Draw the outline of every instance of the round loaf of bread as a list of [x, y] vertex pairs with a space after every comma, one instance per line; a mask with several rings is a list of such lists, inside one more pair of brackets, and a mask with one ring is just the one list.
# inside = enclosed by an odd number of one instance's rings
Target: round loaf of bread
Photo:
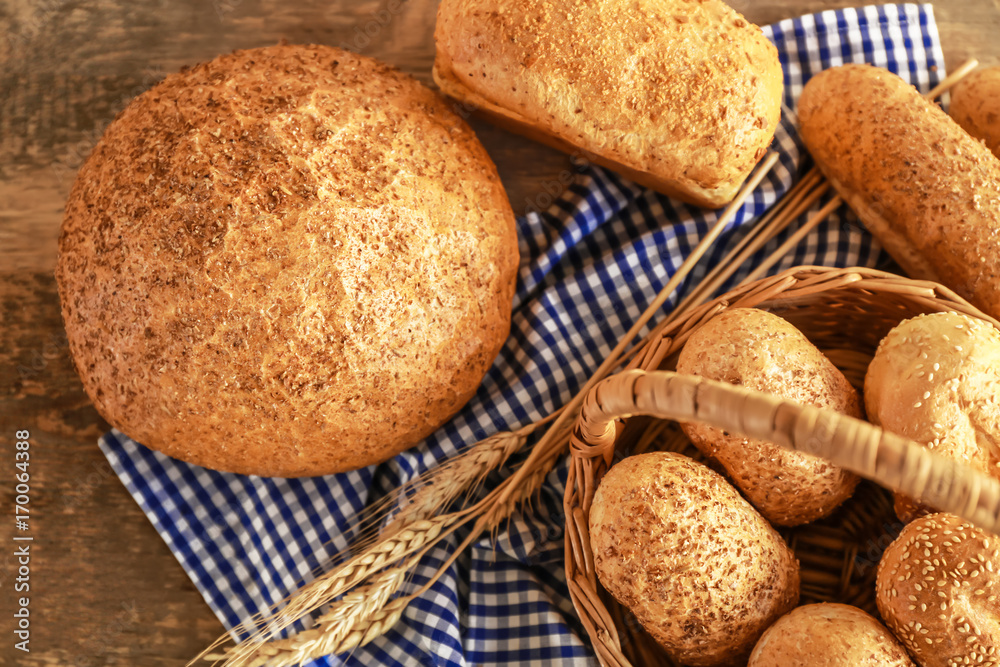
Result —
[[[809, 405], [814, 405], [857, 418], [862, 418], [861, 401], [855, 389], [833, 363], [794, 326], [779, 316], [756, 308], [733, 308], [717, 315], [693, 332], [681, 351], [677, 364], [677, 372], [710, 378]], [[857, 476], [821, 458], [786, 449], [776, 444], [728, 433], [702, 423], [681, 423], [682, 429], [700, 451], [718, 461], [754, 506], [772, 523], [787, 526], [800, 525], [828, 515], [852, 494], [859, 480]]]
[[693, 666], [746, 664], [747, 655], [767, 627], [799, 602], [799, 571], [797, 559], [772, 526], [720, 475], [689, 458], [673, 453], [656, 452], [628, 457], [612, 467], [600, 482], [589, 514], [589, 531], [596, 572], [602, 585], [620, 602], [631, 610], [645, 629], [679, 663]]
[[[922, 314], [904, 321], [892, 329], [879, 344], [865, 377], [865, 402], [869, 419], [881, 428], [921, 443], [936, 453], [953, 459], [994, 477], [1000, 477], [1000, 404], [996, 401], [1000, 391], [1000, 332], [988, 322], [952, 312]], [[896, 510], [901, 520], [908, 521], [927, 509], [897, 493]]]
[[878, 567], [876, 598], [879, 611], [886, 623], [921, 667], [952, 667], [956, 665], [997, 665], [1000, 658], [1000, 539], [950, 514], [932, 514], [915, 520], [906, 526], [898, 537], [885, 551]]
[[860, 609], [849, 605], [832, 603], [802, 605], [781, 618], [764, 633], [751, 655], [748, 667], [914, 667], [914, 664], [893, 634], [873, 617]]
[[994, 154], [1000, 157], [1000, 65], [975, 71], [955, 85], [951, 92], [951, 102], [949, 108], [949, 115], [972, 136], [983, 141]]
[[518, 255], [514, 217], [492, 162], [468, 126], [436, 94], [412, 78], [374, 60], [331, 47], [280, 45], [232, 53], [169, 76], [133, 101], [108, 128], [81, 169], [68, 199], [59, 246], [57, 276], [70, 349], [85, 387], [101, 415], [132, 438], [179, 459], [220, 470], [272, 476], [301, 476], [346, 471], [384, 460], [428, 436], [472, 396], [508, 334]]

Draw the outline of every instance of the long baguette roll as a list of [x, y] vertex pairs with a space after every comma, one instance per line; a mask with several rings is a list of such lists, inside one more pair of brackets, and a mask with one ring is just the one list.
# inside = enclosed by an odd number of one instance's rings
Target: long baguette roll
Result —
[[1000, 161], [981, 143], [971, 137], [939, 108], [922, 97], [914, 88], [887, 70], [865, 65], [846, 65], [824, 71], [809, 80], [799, 100], [799, 116], [803, 140], [822, 172], [894, 259], [913, 278], [933, 280], [945, 284], [989, 314], [1000, 317]]

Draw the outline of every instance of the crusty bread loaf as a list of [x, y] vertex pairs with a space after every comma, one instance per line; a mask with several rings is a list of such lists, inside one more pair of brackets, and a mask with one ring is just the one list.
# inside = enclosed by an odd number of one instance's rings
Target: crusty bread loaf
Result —
[[[859, 418], [862, 414], [860, 398], [843, 374], [795, 327], [777, 315], [755, 308], [733, 308], [717, 315], [694, 331], [682, 349], [677, 364], [677, 372], [706, 377]], [[728, 433], [702, 423], [681, 423], [682, 429], [700, 451], [717, 460], [754, 506], [771, 522], [787, 526], [803, 524], [828, 515], [852, 494], [859, 480], [857, 476], [820, 458], [788, 450], [775, 444]]]
[[996, 156], [1000, 157], [1000, 65], [975, 71], [957, 83], [951, 91], [951, 100], [948, 114], [973, 137], [982, 140], [985, 144]]
[[[865, 379], [865, 404], [870, 421], [884, 429], [923, 444], [936, 453], [954, 459], [992, 476], [1000, 477], [1000, 380], [1000, 332], [990, 323], [957, 313], [932, 313], [909, 319], [894, 327], [881, 342], [869, 366]], [[925, 509], [897, 494], [896, 510], [902, 520], [908, 521]]]
[[426, 437], [471, 397], [507, 336], [518, 255], [514, 217], [492, 162], [470, 129], [439, 96], [410, 77], [366, 57], [330, 47], [282, 45], [233, 53], [172, 75], [133, 101], [111, 124], [80, 171], [67, 202], [57, 274], [69, 344], [87, 392], [108, 422], [146, 445], [183, 460], [226, 471], [279, 476], [317, 475], [356, 468], [383, 460]]
[[779, 120], [784, 78], [775, 48], [756, 27], [720, 0], [689, 2], [682, 0], [544, 0], [444, 0], [439, 6], [435, 35], [437, 50], [433, 76], [442, 91], [511, 130], [614, 169], [655, 190], [702, 206], [719, 207], [729, 202], [770, 143]]
[[676, 661], [686, 665], [744, 665], [750, 651], [766, 627], [797, 604], [799, 593], [798, 563], [780, 536], [725, 479], [705, 466], [679, 454], [656, 452], [628, 457], [612, 467], [599, 483], [589, 515], [589, 532], [598, 580], [619, 602], [629, 608], [644, 627]]
[[896, 540], [886, 549], [878, 566], [876, 599], [880, 615], [921, 667], [952, 667], [958, 665], [997, 665], [1000, 659], [1000, 539], [949, 514], [933, 514], [918, 519], [907, 525]]
[[912, 278], [932, 280], [946, 285], [995, 318], [1000, 314], [1000, 160], [965, 132], [939, 108], [922, 97], [913, 87], [886, 70], [864, 65], [847, 65], [820, 72], [807, 83], [798, 103], [802, 138], [823, 173], [895, 260]]
[[780, 619], [766, 631], [753, 650], [748, 667], [915, 667], [913, 662], [895, 636], [877, 620], [859, 608], [843, 604], [823, 603], [800, 606]]

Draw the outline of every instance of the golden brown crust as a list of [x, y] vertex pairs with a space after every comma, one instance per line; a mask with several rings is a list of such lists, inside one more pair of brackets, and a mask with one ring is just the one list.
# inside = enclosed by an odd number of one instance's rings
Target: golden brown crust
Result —
[[799, 593], [799, 564], [780, 536], [725, 479], [703, 465], [678, 454], [658, 452], [628, 457], [608, 470], [597, 489], [589, 518], [589, 531], [597, 574], [602, 585], [622, 604], [629, 608], [650, 634], [679, 662], [692, 666], [742, 664], [759, 637], [772, 622], [797, 604]]
[[993, 666], [1000, 664], [1000, 565], [1000, 539], [948, 514], [932, 514], [918, 519], [907, 525], [897, 539], [887, 548], [878, 567], [876, 598], [879, 611], [888, 626], [922, 667]]
[[444, 100], [409, 77], [371, 59], [326, 46], [279, 46], [232, 53], [173, 75], [132, 102], [110, 126], [79, 173], [66, 208], [57, 274], [70, 347], [88, 394], [108, 421], [142, 443], [189, 462], [240, 473], [288, 476], [313, 475], [356, 468], [385, 459], [424, 438], [471, 397], [507, 336], [518, 254], [513, 215], [493, 165], [467, 125], [451, 112]]
[[642, 0], [638, 3], [616, 0], [552, 2], [479, 0], [446, 0], [439, 5], [435, 36], [437, 47], [433, 78], [445, 93], [500, 120], [504, 126], [569, 152], [580, 152], [657, 190], [699, 205], [717, 207], [730, 201], [770, 143], [779, 120], [783, 83], [777, 51], [760, 30], [720, 1]]
[[924, 99], [912, 86], [886, 70], [865, 65], [847, 65], [823, 71], [808, 82], [798, 103], [802, 138], [826, 177], [896, 261], [913, 278], [933, 280], [945, 284], [992, 316], [1000, 315], [1000, 161], [949, 118], [940, 108]]
[[799, 607], [781, 618], [766, 631], [753, 650], [748, 667], [915, 667], [902, 645], [889, 630], [870, 615], [855, 607], [843, 604], [820, 603]]
[[[829, 409], [857, 418], [862, 418], [860, 398], [843, 374], [795, 327], [776, 315], [755, 308], [734, 308], [719, 314], [693, 332], [681, 351], [677, 365], [677, 372], [707, 377], [799, 402]], [[820, 458], [785, 449], [776, 444], [729, 434], [701, 423], [682, 423], [682, 429], [700, 451], [717, 460], [754, 506], [771, 522], [787, 526], [803, 524], [828, 515], [852, 494], [859, 480], [857, 476]]]
[[[923, 444], [933, 451], [1000, 479], [1000, 358], [1000, 331], [986, 322], [956, 313], [934, 313], [920, 315], [900, 323], [882, 340], [869, 366], [865, 380], [865, 402], [869, 419], [884, 429]], [[907, 521], [927, 510], [910, 500], [897, 496], [896, 510], [902, 520]]]
[[948, 114], [965, 130], [973, 137], [982, 140], [985, 144], [996, 156], [1000, 157], [1000, 65], [975, 71], [957, 84], [951, 91], [951, 101]]

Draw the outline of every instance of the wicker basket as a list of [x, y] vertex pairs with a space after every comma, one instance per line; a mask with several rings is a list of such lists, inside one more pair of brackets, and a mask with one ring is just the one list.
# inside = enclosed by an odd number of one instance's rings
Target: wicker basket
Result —
[[850, 603], [874, 614], [875, 571], [881, 553], [903, 526], [894, 515], [890, 487], [997, 531], [1000, 514], [1000, 483], [929, 453], [925, 448], [838, 414], [797, 405], [735, 387], [669, 372], [691, 331], [730, 307], [760, 307], [778, 314], [796, 326], [841, 369], [860, 392], [868, 364], [880, 340], [900, 321], [921, 313], [952, 310], [999, 324], [939, 284], [911, 280], [877, 270], [800, 267], [742, 286], [669, 323], [650, 337], [627, 371], [602, 381], [588, 394], [572, 437], [570, 469], [565, 500], [567, 579], [576, 610], [603, 665], [674, 665], [664, 652], [597, 582], [588, 534], [588, 515], [595, 488], [615, 458], [653, 449], [678, 451], [701, 458], [672, 419], [699, 421], [822, 456], [866, 477], [853, 497], [826, 520], [780, 531], [801, 561], [801, 604], [824, 601]]

